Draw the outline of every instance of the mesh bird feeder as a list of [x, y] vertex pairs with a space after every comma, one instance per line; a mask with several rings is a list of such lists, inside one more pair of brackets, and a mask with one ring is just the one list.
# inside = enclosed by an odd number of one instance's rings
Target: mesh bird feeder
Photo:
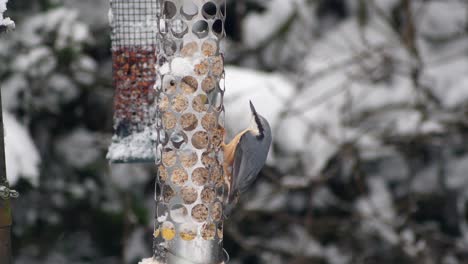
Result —
[[111, 6], [109, 17], [112, 29], [112, 51], [113, 73], [113, 85], [115, 90], [114, 103], [114, 137], [107, 156], [112, 162], [123, 162], [154, 161], [154, 156], [153, 146], [154, 142], [152, 135], [152, 126], [154, 115], [155, 84], [157, 77], [157, 50], [158, 46], [157, 29], [158, 0], [111, 0]]
[[225, 0], [112, 0], [110, 13], [112, 28], [113, 72], [115, 92], [114, 139], [108, 157], [114, 161], [141, 161], [154, 160], [158, 171], [155, 189], [155, 200], [156, 206], [154, 234], [154, 260], [160, 263], [189, 263], [218, 264], [224, 261], [222, 244], [223, 236], [223, 202], [225, 195], [225, 184], [222, 143], [224, 131], [223, 125], [224, 59], [220, 50], [220, 43], [224, 36]]

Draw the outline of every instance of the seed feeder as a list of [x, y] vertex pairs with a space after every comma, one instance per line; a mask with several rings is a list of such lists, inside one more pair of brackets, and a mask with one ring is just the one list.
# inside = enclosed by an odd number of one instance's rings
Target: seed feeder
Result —
[[225, 181], [222, 143], [224, 132], [223, 122], [224, 60], [220, 50], [220, 43], [224, 36], [225, 0], [112, 0], [110, 13], [112, 29], [113, 73], [115, 91], [114, 138], [107, 158], [115, 162], [154, 161], [157, 168], [157, 178], [155, 188], [155, 202], [156, 206], [153, 251], [153, 258], [141, 263], [192, 263], [215, 264], [222, 263], [226, 258], [222, 247], [223, 235], [223, 203], [225, 196]]
[[224, 60], [220, 50], [220, 43], [224, 35], [225, 0], [160, 0], [161, 15], [158, 19], [158, 77], [161, 81], [156, 84], [157, 111], [155, 124], [157, 132], [156, 161], [158, 168], [156, 191], [156, 213], [154, 237], [154, 256], [160, 263], [196, 263], [219, 264], [225, 259], [222, 248], [223, 232], [223, 202], [225, 188], [224, 180], [222, 143], [224, 130], [222, 123], [224, 84]]
[[111, 37], [112, 41], [113, 85], [115, 90], [114, 101], [114, 136], [107, 157], [112, 162], [146, 162], [154, 161], [153, 141], [151, 125], [154, 118], [152, 112], [154, 112], [155, 88], [157, 73], [157, 21], [158, 5], [157, 0], [110, 0], [111, 8], [109, 12], [109, 18], [112, 29]]

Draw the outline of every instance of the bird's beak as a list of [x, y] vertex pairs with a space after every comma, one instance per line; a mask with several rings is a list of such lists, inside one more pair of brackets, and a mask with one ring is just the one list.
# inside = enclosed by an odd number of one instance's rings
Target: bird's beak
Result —
[[250, 101], [250, 106], [252, 114], [255, 116], [256, 114], [256, 110], [252, 102], [250, 100], [249, 103]]

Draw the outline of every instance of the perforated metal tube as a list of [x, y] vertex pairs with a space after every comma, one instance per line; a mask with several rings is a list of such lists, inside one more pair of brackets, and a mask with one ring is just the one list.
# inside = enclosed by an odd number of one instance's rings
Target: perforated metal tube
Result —
[[220, 50], [220, 42], [224, 35], [225, 0], [159, 0], [160, 12], [158, 22], [159, 33], [158, 42], [158, 79], [156, 83], [157, 112], [156, 123], [157, 134], [156, 159], [158, 174], [156, 189], [156, 213], [154, 237], [154, 255], [160, 262], [175, 263], [191, 263], [216, 264], [223, 261], [222, 244], [223, 236], [222, 203], [224, 195], [223, 154], [221, 144], [224, 130], [222, 125], [223, 99], [224, 60]]

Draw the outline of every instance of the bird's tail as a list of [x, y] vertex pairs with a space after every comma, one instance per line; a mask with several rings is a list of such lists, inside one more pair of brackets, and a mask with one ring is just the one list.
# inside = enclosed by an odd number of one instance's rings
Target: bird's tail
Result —
[[228, 197], [227, 204], [226, 202], [224, 207], [223, 214], [226, 219], [227, 218], [229, 217], [236, 206], [238, 202], [240, 196], [235, 193], [230, 193]]
[[225, 219], [229, 218], [235, 206], [235, 205], [229, 203], [227, 204], [226, 204], [223, 212], [224, 218]]

